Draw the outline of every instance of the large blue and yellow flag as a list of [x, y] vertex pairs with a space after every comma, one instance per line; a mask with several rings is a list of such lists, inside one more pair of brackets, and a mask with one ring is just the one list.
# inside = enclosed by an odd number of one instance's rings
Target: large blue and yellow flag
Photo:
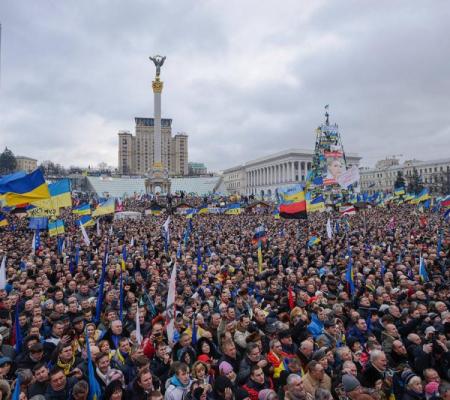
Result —
[[233, 203], [228, 205], [226, 210], [225, 213], [225, 214], [230, 215], [239, 215], [241, 212], [242, 211], [240, 203]]
[[38, 200], [46, 199], [50, 198], [50, 191], [41, 170], [37, 168], [37, 170], [20, 178], [12, 180], [0, 185], [0, 194], [3, 194], [4, 201], [6, 206], [13, 206], [32, 202]]
[[198, 214], [208, 214], [209, 212], [209, 210], [207, 206], [203, 206], [205, 207], [201, 207], [198, 211]]
[[110, 214], [114, 214], [115, 210], [115, 199], [111, 198], [99, 204], [96, 209], [92, 212], [92, 216], [100, 216]]
[[82, 215], [91, 215], [91, 209], [89, 204], [85, 203], [73, 208], [72, 211], [73, 214]]
[[34, 201], [31, 203], [36, 206], [44, 209], [59, 210], [59, 208], [67, 207], [71, 207], [72, 203], [70, 181], [69, 179], [63, 179], [56, 182], [49, 184], [48, 186], [51, 197], [49, 199]]
[[78, 222], [80, 226], [87, 227], [95, 225], [95, 222], [91, 216], [87, 215], [82, 215], [78, 221]]

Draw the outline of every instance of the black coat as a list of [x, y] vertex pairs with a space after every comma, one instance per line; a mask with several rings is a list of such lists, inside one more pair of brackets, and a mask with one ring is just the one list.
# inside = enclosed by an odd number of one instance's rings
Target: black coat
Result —
[[360, 382], [363, 387], [371, 388], [375, 388], [375, 384], [378, 380], [382, 379], [383, 381], [384, 377], [383, 373], [379, 372], [370, 362], [368, 362], [365, 369], [364, 370], [360, 377]]

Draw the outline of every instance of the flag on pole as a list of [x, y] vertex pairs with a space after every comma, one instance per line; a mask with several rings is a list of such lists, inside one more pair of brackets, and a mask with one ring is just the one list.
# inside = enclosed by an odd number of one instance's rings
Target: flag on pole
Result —
[[136, 326], [136, 339], [139, 345], [140, 345], [142, 341], [142, 338], [140, 324], [139, 318], [140, 320], [139, 311], [139, 302], [138, 302], [136, 307], [136, 322], [135, 320]]
[[86, 332], [86, 343], [87, 353], [88, 373], [88, 377], [89, 391], [88, 400], [99, 400], [101, 396], [101, 389], [99, 384], [95, 376], [93, 363], [90, 349], [90, 345], [89, 340]]
[[442, 247], [442, 234], [443, 236], [442, 230], [439, 234], [439, 236], [437, 246], [437, 259], [440, 259], [440, 254]]
[[346, 278], [345, 276], [348, 285], [349, 291], [352, 297], [353, 296], [355, 292], [354, 275], [352, 258], [350, 257], [347, 265], [346, 274]]
[[426, 269], [426, 265], [424, 260], [422, 256], [420, 256], [419, 273], [420, 278], [422, 281], [423, 282], [428, 282], [429, 280], [428, 274]]
[[258, 261], [259, 273], [262, 273], [263, 265], [262, 248], [262, 242], [260, 241], [258, 241], [258, 250], [257, 248]]
[[19, 304], [17, 303], [16, 302], [15, 317], [14, 327], [15, 331], [15, 348], [16, 354], [20, 354], [22, 347], [22, 343], [23, 339], [22, 338], [22, 334], [19, 321]]
[[332, 227], [331, 225], [331, 221], [329, 217], [327, 221], [327, 225], [326, 227], [328, 239], [332, 239], [333, 233]]
[[120, 281], [119, 286], [120, 284], [119, 291], [119, 319], [122, 320], [123, 316], [124, 295], [123, 284], [123, 273], [121, 270], [120, 275]]
[[102, 269], [97, 296], [96, 311], [95, 321], [96, 323], [100, 322], [101, 313], [102, 309], [104, 293], [104, 286], [106, 274], [106, 267], [108, 260], [108, 251], [109, 250], [105, 249], [105, 255], [102, 264]]
[[7, 282], [6, 277], [6, 256], [3, 256], [2, 262], [0, 268], [0, 290], [4, 290], [6, 286]]
[[167, 299], [166, 306], [166, 311], [167, 333], [168, 339], [170, 344], [173, 345], [174, 343], [174, 330], [175, 310], [176, 280], [177, 272], [176, 267], [176, 263], [174, 263], [171, 274]]
[[80, 228], [82, 233], [83, 239], [86, 245], [89, 246], [90, 244], [90, 240], [84, 226], [81, 224], [80, 223]]
[[15, 385], [13, 393], [11, 397], [11, 400], [18, 400], [20, 399], [21, 387], [20, 374], [18, 374], [15, 383]]

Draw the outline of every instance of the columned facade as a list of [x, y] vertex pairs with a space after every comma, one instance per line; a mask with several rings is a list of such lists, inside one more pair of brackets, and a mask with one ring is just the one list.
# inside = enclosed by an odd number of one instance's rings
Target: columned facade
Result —
[[[238, 193], [242, 195], [253, 195], [267, 199], [276, 197], [276, 190], [291, 186], [298, 183], [305, 184], [308, 173], [312, 167], [313, 150], [290, 149], [285, 151], [254, 160], [238, 166], [228, 169], [223, 172], [225, 182], [230, 181], [234, 181], [232, 193]], [[347, 164], [358, 165], [360, 157], [354, 154], [346, 153]]]

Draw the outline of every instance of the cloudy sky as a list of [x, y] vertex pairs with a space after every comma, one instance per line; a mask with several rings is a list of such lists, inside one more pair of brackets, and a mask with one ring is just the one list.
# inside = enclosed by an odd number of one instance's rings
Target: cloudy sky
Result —
[[323, 105], [330, 104], [332, 120], [339, 123], [346, 152], [359, 152], [366, 166], [391, 154], [403, 154], [403, 158], [431, 159], [450, 156], [450, 7], [447, 1], [407, 1], [233, 0], [63, 0], [0, 0], [0, 21], [2, 28], [0, 106], [0, 147], [8, 146], [17, 154], [58, 162], [64, 165], [95, 165], [102, 161], [117, 166], [117, 131], [124, 129], [134, 131], [134, 116], [151, 117], [153, 112], [151, 85], [154, 68], [147, 56], [159, 53], [168, 57], [161, 73], [165, 84], [163, 95], [163, 117], [173, 118], [173, 131], [189, 133], [189, 160], [206, 162], [210, 170], [218, 170], [290, 147], [313, 148], [314, 130], [323, 119]]

